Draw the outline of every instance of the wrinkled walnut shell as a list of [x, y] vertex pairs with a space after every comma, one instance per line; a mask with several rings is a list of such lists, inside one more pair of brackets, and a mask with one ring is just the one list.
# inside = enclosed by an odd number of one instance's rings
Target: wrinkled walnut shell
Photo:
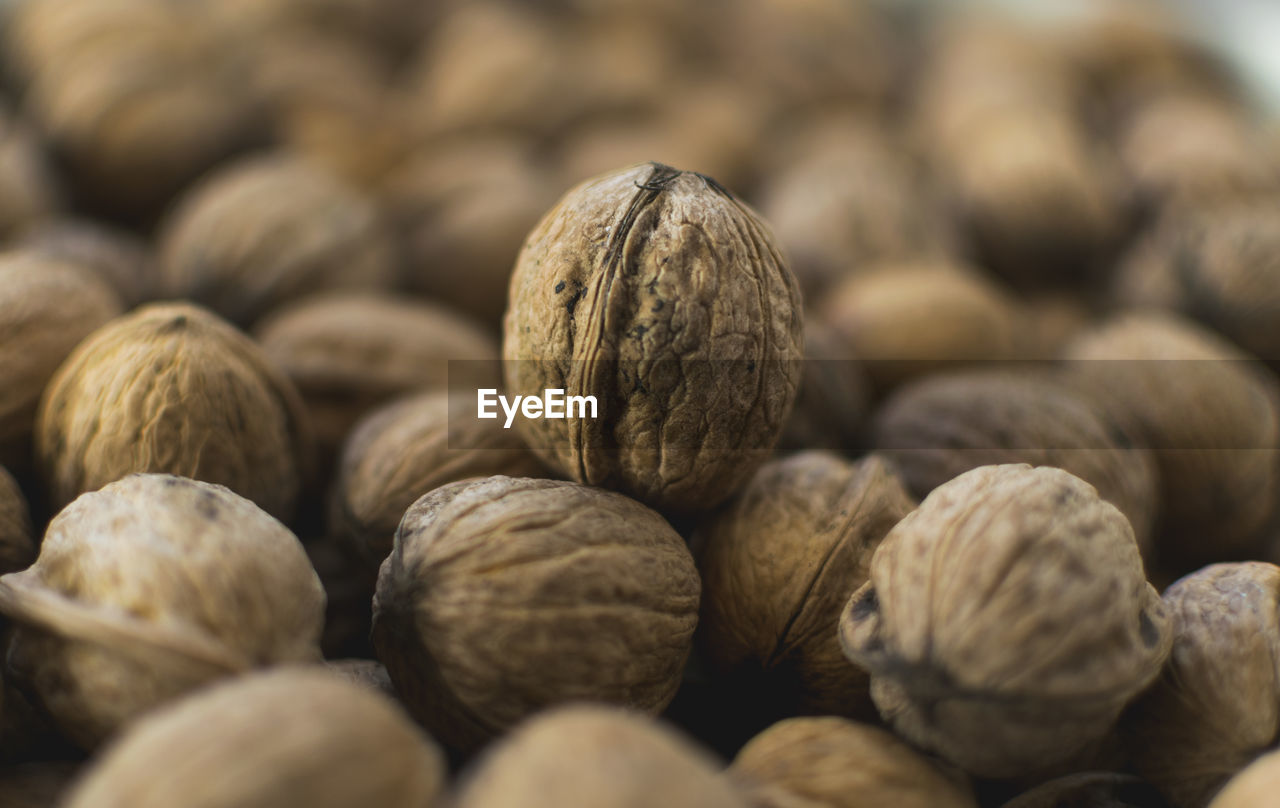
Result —
[[1212, 565], [1177, 581], [1162, 596], [1174, 629], [1173, 652], [1159, 680], [1137, 701], [1126, 717], [1125, 727], [1136, 770], [1180, 808], [1202, 808], [1229, 778], [1274, 744], [1280, 725], [1280, 567], [1262, 561]]
[[1172, 626], [1155, 590], [1147, 582], [1132, 530], [1123, 515], [1086, 483], [1060, 469], [1003, 465], [979, 467], [937, 488], [887, 535], [872, 559], [871, 580], [853, 595], [841, 617], [840, 641], [850, 660], [871, 672], [871, 695], [884, 718], [905, 738], [937, 753], [973, 774], [988, 777], [1028, 776], [1066, 759], [1107, 732], [1126, 703], [1157, 676], [1172, 644]]
[[1128, 519], [1145, 558], [1150, 550], [1151, 528], [1158, 505], [1157, 475], [1153, 458], [1146, 449], [1132, 447], [1135, 441], [1119, 425], [1113, 424], [1096, 404], [1050, 375], [981, 370], [929, 376], [899, 390], [880, 409], [872, 424], [872, 445], [894, 461], [912, 495], [922, 498], [938, 486], [975, 467], [1007, 463], [1060, 467], [1096, 487], [1100, 496], [1120, 509]]
[[179, 303], [147, 305], [100, 328], [78, 346], [47, 386], [38, 415], [36, 440], [37, 460], [48, 484], [50, 499], [58, 506], [133, 472], [166, 472], [225, 485], [283, 520], [292, 516], [312, 450], [306, 415], [295, 389], [249, 338], [203, 308]]
[[721, 676], [766, 677], [747, 698], [753, 703], [779, 701], [784, 715], [805, 712], [873, 718], [876, 712], [868, 697], [868, 674], [846, 661], [835, 635], [840, 612], [850, 595], [866, 581], [871, 555], [884, 535], [915, 506], [898, 477], [882, 459], [874, 456], [852, 463], [823, 452], [807, 452], [763, 465], [735, 500], [705, 520], [694, 540], [704, 583], [698, 638], [706, 660]]
[[331, 290], [377, 289], [389, 287], [395, 279], [394, 246], [372, 202], [299, 158], [280, 154], [244, 160], [219, 169], [188, 190], [162, 227], [159, 237], [159, 253], [165, 289], [172, 295], [199, 302], [239, 325], [249, 324], [274, 306], [308, 293]]
[[732, 788], [708, 754], [668, 727], [639, 715], [599, 705], [574, 705], [544, 712], [515, 730], [463, 776], [455, 808], [634, 808], [638, 806], [662, 806], [666, 808], [748, 808], [748, 803]]
[[202, 691], [144, 717], [100, 756], [74, 787], [65, 804], [69, 808], [273, 808], [283, 807], [340, 808], [362, 805], [384, 808], [430, 808], [439, 805], [447, 774], [442, 752], [390, 701], [321, 669], [288, 668], [239, 678]]
[[864, 806], [893, 806], [897, 808], [976, 808], [977, 803], [966, 780], [944, 771], [887, 731], [835, 717], [785, 719], [759, 734], [739, 752], [728, 772], [743, 787], [758, 808], [860, 808]]
[[447, 745], [470, 750], [538, 710], [560, 702], [583, 699], [613, 703], [656, 714], [670, 702], [679, 686], [697, 618], [699, 579], [685, 542], [657, 513], [621, 495], [568, 482], [498, 477], [447, 485], [419, 499], [405, 515], [397, 532], [394, 550], [381, 567], [374, 607], [373, 644], [411, 712]]
[[768, 456], [785, 423], [795, 397], [803, 358], [800, 302], [795, 282], [760, 220], [712, 179], [651, 163], [609, 173], [572, 189], [530, 234], [513, 273], [503, 349], [508, 394], [541, 395], [545, 388], [598, 397], [599, 418], [519, 420], [529, 446], [554, 468], [584, 483], [621, 490], [657, 507], [679, 510], [705, 509], [729, 497]]
[[170, 475], [133, 475], [77, 499], [49, 523], [36, 563], [26, 571], [0, 576], [0, 611], [16, 623], [7, 661], [22, 686], [33, 693], [67, 736], [89, 750], [128, 721], [159, 704], [213, 680], [279, 662], [318, 660], [325, 594], [300, 543], [288, 529], [247, 500], [225, 488]]

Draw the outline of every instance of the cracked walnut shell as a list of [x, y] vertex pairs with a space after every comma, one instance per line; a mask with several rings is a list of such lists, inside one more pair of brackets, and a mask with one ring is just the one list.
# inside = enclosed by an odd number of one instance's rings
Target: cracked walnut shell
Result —
[[937, 488], [887, 535], [872, 559], [870, 581], [852, 596], [841, 618], [839, 639], [848, 657], [871, 674], [871, 694], [882, 716], [906, 739], [934, 751], [973, 774], [988, 777], [1030, 776], [1065, 760], [1107, 733], [1125, 705], [1157, 676], [1173, 642], [1170, 621], [1154, 588], [1147, 581], [1131, 527], [1123, 515], [1085, 482], [1060, 469], [1019, 465], [980, 466]]
[[381, 567], [374, 605], [373, 644], [410, 710], [438, 739], [455, 748], [472, 749], [542, 708], [570, 700], [604, 701], [655, 714], [667, 706], [678, 688], [696, 624], [700, 584], [693, 560], [681, 537], [657, 513], [622, 495], [569, 482], [499, 477], [449, 484], [420, 498], [403, 517], [392, 552]]
[[529, 235], [512, 276], [503, 350], [508, 393], [541, 395], [545, 388], [598, 397], [598, 418], [519, 420], [519, 426], [530, 447], [554, 468], [580, 482], [616, 489], [657, 507], [679, 511], [709, 508], [731, 495], [769, 455], [784, 426], [797, 392], [803, 355], [800, 300], [795, 281], [761, 220], [711, 178], [658, 164], [642, 164], [598, 177], [572, 189]]
[[208, 311], [185, 303], [147, 305], [111, 322], [86, 338], [62, 365], [44, 392], [36, 427], [37, 459], [56, 507], [133, 472], [165, 472], [225, 485], [280, 519], [291, 518], [311, 451], [306, 415], [294, 387], [249, 338]]
[[159, 704], [216, 679], [276, 663], [318, 661], [325, 593], [300, 543], [291, 532], [252, 503], [225, 488], [169, 475], [132, 475], [77, 499], [50, 522], [36, 563], [26, 571], [0, 576], [0, 612], [16, 623], [7, 661], [19, 684], [34, 694], [61, 729], [82, 747], [91, 749], [125, 723]]

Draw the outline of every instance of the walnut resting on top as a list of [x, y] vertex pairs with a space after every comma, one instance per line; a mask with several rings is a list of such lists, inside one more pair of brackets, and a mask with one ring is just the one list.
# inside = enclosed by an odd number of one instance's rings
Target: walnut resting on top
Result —
[[707, 508], [731, 495], [770, 454], [795, 399], [803, 356], [800, 301], [796, 283], [760, 218], [710, 178], [656, 164], [643, 164], [598, 177], [572, 189], [529, 235], [512, 275], [503, 349], [508, 393], [542, 396], [543, 389], [563, 389], [570, 395], [598, 397], [598, 418], [518, 420], [527, 442], [547, 463], [581, 482], [620, 490], [656, 507], [678, 511]]

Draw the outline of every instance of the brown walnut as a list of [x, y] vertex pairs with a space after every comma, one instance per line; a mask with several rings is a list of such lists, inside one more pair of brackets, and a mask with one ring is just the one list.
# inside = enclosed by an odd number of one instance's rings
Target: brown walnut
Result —
[[873, 456], [852, 463], [824, 452], [806, 452], [763, 465], [734, 500], [704, 521], [694, 539], [704, 583], [698, 639], [706, 660], [718, 674], [746, 678], [763, 673], [764, 681], [746, 698], [755, 703], [777, 701], [787, 715], [797, 711], [873, 718], [876, 710], [869, 700], [867, 674], [844, 659], [836, 634], [839, 616], [850, 595], [867, 580], [870, 557], [885, 534], [915, 506], [898, 477], [883, 459]]
[[316, 808], [348, 808], [359, 805], [386, 808], [432, 808], [439, 805], [447, 775], [442, 752], [388, 699], [321, 669], [285, 668], [238, 678], [204, 690], [145, 716], [107, 748], [75, 785], [64, 804], [69, 808], [274, 808], [289, 806]]
[[972, 790], [964, 778], [947, 773], [886, 730], [832, 716], [789, 719], [778, 723], [756, 736], [739, 752], [728, 772], [744, 789], [758, 808], [861, 808], [868, 805], [901, 808], [977, 808]]
[[759, 218], [710, 178], [651, 163], [606, 174], [572, 189], [530, 234], [513, 272], [503, 348], [508, 394], [542, 395], [544, 389], [562, 388], [570, 395], [595, 395], [599, 403], [598, 418], [519, 420], [519, 425], [531, 448], [553, 467], [581, 482], [618, 489], [656, 506], [676, 510], [706, 509], [730, 496], [768, 456], [784, 425], [796, 394], [803, 357], [800, 302], [795, 282]]
[[1280, 567], [1262, 561], [1211, 565], [1174, 583], [1162, 597], [1175, 631], [1172, 654], [1160, 678], [1131, 708], [1124, 723], [1136, 770], [1179, 808], [1203, 808], [1230, 777], [1276, 743], [1280, 722]]
[[655, 512], [621, 495], [568, 482], [498, 477], [449, 484], [420, 498], [405, 515], [397, 532], [394, 549], [382, 566], [374, 604], [373, 643], [412, 714], [448, 746], [471, 750], [539, 709], [562, 702], [582, 699], [613, 703], [656, 714], [669, 703], [679, 685], [697, 621], [699, 578], [684, 540]]
[[167, 475], [132, 475], [77, 499], [51, 521], [33, 567], [0, 577], [0, 611], [16, 623], [7, 661], [21, 686], [33, 693], [63, 731], [84, 748], [93, 748], [125, 723], [155, 706], [216, 679], [281, 662], [318, 660], [325, 595], [300, 543], [288, 529], [250, 502], [223, 487]]
[[840, 641], [848, 657], [871, 674], [871, 695], [884, 718], [905, 738], [937, 753], [973, 774], [988, 777], [1028, 776], [1067, 759], [1108, 732], [1125, 704], [1157, 676], [1173, 641], [1168, 616], [1154, 588], [1147, 583], [1132, 530], [1124, 516], [1083, 481], [1059, 469], [1000, 464], [974, 469], [935, 489], [917, 508], [893, 528], [872, 557], [870, 581], [853, 594], [841, 618]]
[[653, 805], [668, 808], [747, 808], [748, 804], [719, 772], [717, 764], [709, 755], [666, 726], [636, 714], [600, 705], [574, 705], [546, 711], [514, 730], [462, 777], [455, 808], [642, 808]]
[[29, 466], [33, 431], [39, 399], [60, 364], [84, 337], [120, 313], [122, 304], [113, 290], [93, 274], [66, 262], [45, 257], [36, 250], [11, 251], [0, 258], [0, 464], [20, 473]]
[[912, 495], [920, 498], [961, 473], [980, 466], [1013, 463], [1059, 467], [1097, 487], [1100, 496], [1120, 509], [1132, 526], [1140, 549], [1146, 558], [1151, 544], [1151, 527], [1158, 505], [1157, 472], [1149, 451], [1134, 447], [1135, 439], [1111, 421], [1097, 404], [1049, 374], [977, 369], [927, 377], [900, 389], [881, 407], [872, 424], [872, 444], [895, 463]]
[[219, 169], [188, 190], [163, 225], [158, 241], [163, 284], [167, 292], [205, 305], [237, 324], [245, 325], [285, 301], [314, 291], [386, 288], [395, 281], [394, 245], [372, 202], [330, 176], [287, 153], [245, 159]]
[[281, 519], [291, 518], [312, 450], [306, 415], [295, 389], [249, 338], [203, 308], [177, 303], [148, 305], [107, 324], [83, 341], [61, 366], [44, 393], [37, 421], [37, 458], [54, 505], [64, 505], [83, 491], [90, 491], [132, 472], [168, 472], [227, 486]]

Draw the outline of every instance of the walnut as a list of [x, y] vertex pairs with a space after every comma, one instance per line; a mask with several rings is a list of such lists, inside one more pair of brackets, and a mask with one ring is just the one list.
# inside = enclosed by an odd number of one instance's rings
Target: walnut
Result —
[[1277, 448], [1280, 444], [1280, 391], [1276, 378], [1221, 338], [1175, 315], [1154, 312], [1125, 313], [1080, 335], [1066, 348], [1069, 378], [1106, 406], [1109, 416], [1128, 425], [1140, 444], [1153, 450], [1158, 469], [1161, 507], [1154, 532], [1160, 561], [1184, 570], [1211, 561], [1247, 557], [1258, 550], [1261, 530], [1271, 510], [1280, 482]]
[[1210, 803], [1208, 808], [1254, 808], [1268, 804], [1273, 799], [1280, 784], [1280, 749], [1262, 756], [1230, 780], [1214, 800]]
[[0, 576], [0, 612], [16, 622], [7, 660], [20, 685], [34, 694], [62, 730], [81, 746], [91, 749], [129, 720], [162, 703], [213, 680], [274, 663], [319, 660], [318, 641], [324, 609], [324, 593], [300, 543], [291, 532], [252, 503], [225, 488], [171, 475], [132, 475], [79, 498], [51, 521], [35, 564], [26, 571]]
[[147, 246], [142, 240], [128, 233], [88, 219], [61, 218], [48, 221], [27, 230], [20, 241], [21, 247], [56, 260], [90, 269], [111, 285], [126, 306], [131, 307], [155, 297], [158, 271]]
[[1158, 504], [1157, 473], [1151, 452], [1134, 446], [1136, 439], [1110, 420], [1097, 404], [1048, 373], [977, 369], [927, 377], [898, 390], [878, 411], [872, 425], [872, 444], [896, 463], [911, 494], [921, 498], [938, 486], [977, 466], [1019, 462], [1062, 468], [1095, 486], [1102, 498], [1112, 503], [1128, 518], [1144, 558], [1149, 554], [1152, 524]]
[[1179, 580], [1164, 593], [1163, 601], [1172, 619], [1174, 634], [1173, 652], [1159, 680], [1135, 704], [1126, 716], [1125, 727], [1136, 770], [1165, 794], [1178, 808], [1202, 808], [1228, 779], [1275, 743], [1280, 723], [1280, 567], [1262, 561], [1212, 565]]
[[863, 366], [842, 343], [837, 333], [822, 321], [811, 318], [804, 323], [804, 344], [805, 356], [799, 390], [792, 411], [777, 446], [779, 452], [821, 449], [854, 453], [861, 448], [864, 424], [870, 408], [870, 385]]
[[286, 668], [239, 678], [202, 691], [144, 717], [113, 743], [78, 781], [63, 804], [70, 808], [263, 808], [288, 805], [315, 808], [349, 808], [358, 804], [386, 808], [429, 808], [440, 805], [447, 775], [442, 752], [388, 700], [323, 670]]
[[35, 559], [36, 549], [32, 537], [32, 525], [26, 501], [14, 478], [0, 465], [0, 573], [16, 571], [26, 567]]
[[907, 739], [982, 777], [1028, 776], [1062, 761], [1107, 733], [1126, 703], [1157, 676], [1173, 642], [1169, 619], [1154, 588], [1148, 584], [1128, 520], [1086, 483], [1059, 469], [1000, 464], [974, 469], [937, 488], [889, 533], [872, 558], [870, 580], [853, 595], [841, 617], [840, 640], [848, 657], [871, 674], [871, 695], [884, 718]]
[[1022, 314], [1017, 302], [997, 284], [966, 268], [942, 262], [880, 264], [844, 281], [830, 292], [818, 312], [836, 330], [852, 354], [860, 358], [877, 391], [882, 393], [906, 381], [964, 362], [1013, 359], [1019, 356], [1023, 329]]
[[505, 306], [513, 263], [527, 234], [555, 198], [548, 188], [552, 183], [524, 140], [506, 136], [490, 136], [435, 143], [410, 155], [384, 185], [381, 196], [406, 248], [406, 280], [411, 289], [456, 307], [480, 319], [486, 327], [499, 327]]
[[347, 441], [333, 490], [330, 530], [368, 564], [379, 565], [392, 550], [393, 538], [404, 512], [420, 497], [445, 484], [469, 478], [502, 474], [515, 477], [546, 476], [540, 464], [498, 420], [482, 420], [475, 417], [475, 394], [436, 391], [407, 397], [380, 409], [361, 422]]
[[395, 278], [394, 245], [372, 202], [319, 170], [286, 153], [251, 158], [222, 167], [188, 190], [160, 229], [159, 252], [164, 284], [168, 293], [202, 303], [238, 324], [247, 324], [283, 302], [308, 293], [331, 290], [379, 289], [390, 286]]
[[614, 703], [650, 713], [660, 712], [676, 694], [698, 616], [699, 578], [684, 541], [658, 514], [621, 495], [568, 482], [498, 477], [446, 485], [419, 499], [405, 515], [396, 534], [394, 550], [382, 566], [374, 603], [373, 643], [410, 711], [448, 746], [471, 750], [537, 710], [560, 702], [584, 699]]
[[1032, 788], [1003, 804], [1002, 808], [1164, 808], [1166, 804], [1157, 791], [1149, 784], [1130, 774], [1102, 771], [1088, 771], [1057, 778]]
[[366, 412], [402, 394], [422, 389], [451, 387], [465, 389], [499, 386], [498, 343], [469, 319], [429, 303], [371, 294], [317, 295], [278, 310], [259, 323], [254, 332], [266, 356], [292, 380], [302, 395], [323, 458], [334, 458], [352, 427]]
[[629, 712], [598, 705], [575, 705], [547, 711], [528, 721], [504, 739], [462, 777], [455, 808], [535, 808], [542, 805], [563, 808], [636, 808], [641, 805], [668, 808], [747, 808], [747, 803], [718, 771], [718, 766], [706, 753], [669, 728]]
[[874, 805], [894, 806], [900, 808], [976, 808], [977, 803], [966, 779], [947, 773], [887, 731], [833, 716], [810, 718], [795, 718], [779, 722], [755, 737], [738, 754], [728, 772], [744, 788], [758, 808], [857, 808]]
[[0, 464], [20, 473], [28, 467], [33, 430], [39, 398], [59, 365], [85, 336], [121, 312], [121, 303], [111, 288], [103, 281], [79, 267], [32, 250], [16, 250], [0, 256]]
[[296, 390], [250, 339], [206, 310], [186, 304], [153, 304], [107, 324], [83, 341], [50, 381], [39, 410], [36, 441], [37, 457], [55, 506], [65, 504], [83, 491], [94, 490], [133, 471], [169, 472], [228, 486], [279, 518], [291, 517], [311, 452], [309, 428]]
[[760, 219], [710, 178], [651, 163], [604, 175], [571, 190], [531, 233], [519, 257], [512, 280], [503, 347], [508, 394], [541, 394], [545, 388], [598, 397], [598, 418], [519, 420], [519, 426], [530, 447], [554, 468], [584, 483], [619, 489], [653, 505], [678, 511], [708, 508], [730, 496], [768, 456], [788, 417], [799, 381], [802, 346], [800, 302], [795, 282]]
[[40, 224], [53, 216], [61, 201], [54, 171], [43, 151], [41, 141], [28, 123], [18, 119], [4, 106], [0, 104], [0, 236], [7, 240], [26, 229]]
[[881, 458], [871, 456], [855, 463], [824, 452], [806, 452], [762, 466], [740, 494], [723, 509], [708, 517], [695, 535], [703, 592], [698, 639], [707, 663], [721, 676], [732, 675], [751, 683], [751, 676], [764, 676], [743, 699], [753, 704], [776, 703], [784, 715], [805, 712], [873, 718], [876, 710], [869, 700], [867, 674], [844, 659], [836, 635], [838, 617], [849, 596], [867, 580], [870, 558], [883, 536], [915, 506], [896, 475]]

